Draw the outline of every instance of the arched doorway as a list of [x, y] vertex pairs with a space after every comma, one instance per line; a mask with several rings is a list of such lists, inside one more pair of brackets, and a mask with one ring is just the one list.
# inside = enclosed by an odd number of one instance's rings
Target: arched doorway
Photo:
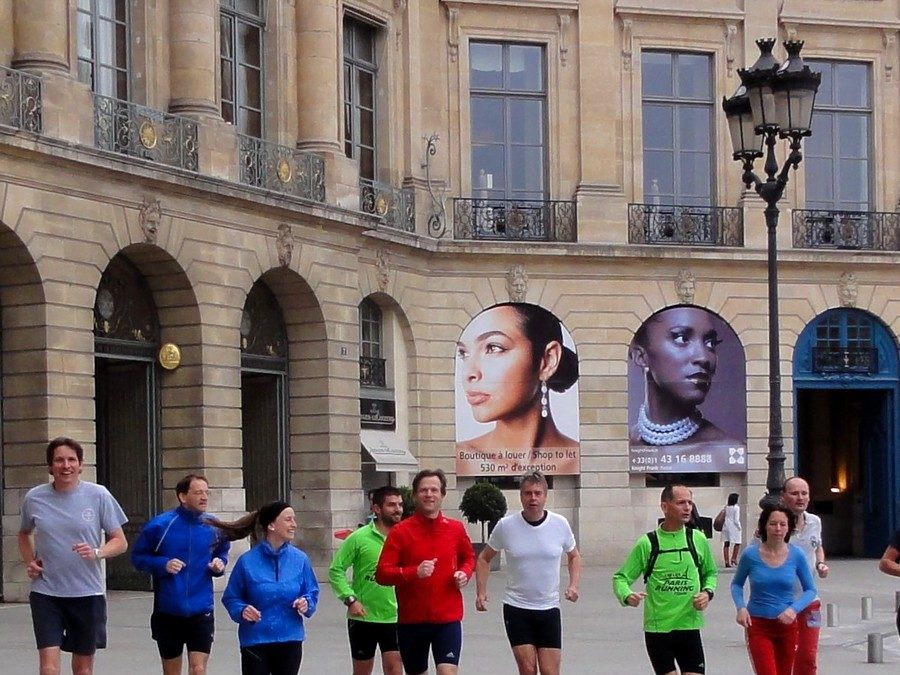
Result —
[[261, 279], [254, 284], [245, 304], [240, 325], [243, 477], [247, 510], [253, 510], [274, 499], [288, 500], [289, 486], [287, 405], [288, 347], [287, 334], [281, 310], [274, 295]]
[[886, 326], [874, 315], [855, 309], [832, 309], [818, 316], [803, 329], [796, 347], [794, 362], [796, 461], [798, 473], [810, 482], [812, 510], [822, 516], [829, 554], [879, 557], [900, 519], [897, 480], [900, 475], [900, 415], [897, 342]]
[[[112, 260], [101, 278], [94, 308], [95, 388], [98, 481], [112, 492], [130, 518], [124, 529], [128, 540], [132, 543], [142, 527], [159, 509], [159, 393], [154, 360], [159, 348], [159, 320], [151, 292], [143, 276], [126, 257], [119, 255]], [[150, 578], [132, 568], [128, 556], [121, 556], [106, 563], [108, 588], [124, 590], [150, 590]]]

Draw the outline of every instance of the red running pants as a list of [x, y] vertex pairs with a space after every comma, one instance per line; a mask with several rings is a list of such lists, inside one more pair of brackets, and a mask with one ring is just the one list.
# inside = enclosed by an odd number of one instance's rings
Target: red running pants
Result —
[[776, 619], [769, 619], [753, 616], [751, 625], [747, 630], [747, 644], [750, 657], [756, 675], [791, 675], [797, 647], [798, 627], [797, 620], [790, 624], [784, 624]]
[[793, 669], [793, 675], [817, 675], [817, 655], [819, 635], [822, 624], [821, 607], [820, 599], [816, 599], [802, 612], [797, 616], [798, 632], [798, 646]]

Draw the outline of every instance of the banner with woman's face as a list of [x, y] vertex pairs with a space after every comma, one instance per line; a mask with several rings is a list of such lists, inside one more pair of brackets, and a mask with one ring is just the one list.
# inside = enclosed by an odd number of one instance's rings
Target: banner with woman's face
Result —
[[688, 305], [677, 305], [660, 310], [649, 317], [636, 332], [629, 349], [629, 423], [630, 473], [747, 472], [746, 437], [746, 367], [744, 350], [734, 330], [720, 317], [704, 308]]
[[541, 307], [527, 303], [503, 303], [484, 310], [473, 319], [463, 331], [457, 343], [455, 375], [456, 449], [456, 471], [459, 476], [519, 475], [535, 469], [549, 475], [578, 474], [580, 469], [578, 386], [578, 360], [571, 334], [552, 313]]

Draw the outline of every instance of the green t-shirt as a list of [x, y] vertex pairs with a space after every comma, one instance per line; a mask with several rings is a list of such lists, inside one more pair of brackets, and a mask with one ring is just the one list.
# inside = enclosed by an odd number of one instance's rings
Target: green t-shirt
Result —
[[[329, 568], [329, 579], [332, 589], [341, 601], [354, 594], [365, 609], [366, 615], [362, 617], [352, 617], [356, 620], [378, 623], [397, 623], [397, 604], [394, 587], [382, 586], [375, 582], [375, 572], [378, 560], [386, 538], [377, 528], [373, 522], [357, 529], [349, 535], [335, 555]], [[352, 568], [352, 581], [348, 582], [347, 570]]]
[[[654, 633], [663, 633], [675, 630], [700, 629], [704, 624], [702, 613], [693, 607], [693, 596], [701, 590], [715, 591], [717, 584], [717, 568], [705, 535], [701, 532], [684, 528], [671, 532], [657, 528], [660, 552], [645, 588], [646, 594], [644, 601], [644, 631]], [[624, 563], [613, 576], [613, 590], [622, 605], [632, 592], [631, 584], [643, 575], [650, 557], [651, 545], [648, 536], [643, 534], [638, 540]], [[686, 531], [692, 534], [696, 551], [700, 561], [699, 571], [687, 549]], [[673, 549], [686, 549], [675, 553], [664, 552]]]

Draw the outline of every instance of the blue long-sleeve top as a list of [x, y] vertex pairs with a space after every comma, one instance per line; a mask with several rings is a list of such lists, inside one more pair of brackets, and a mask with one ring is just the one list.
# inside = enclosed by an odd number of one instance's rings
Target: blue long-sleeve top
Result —
[[[189, 616], [213, 611], [214, 605], [212, 578], [224, 574], [209, 569], [210, 562], [217, 557], [227, 564], [230, 544], [208, 521], [212, 516], [180, 506], [174, 510], [165, 512], [154, 518], [145, 525], [133, 548], [131, 556], [132, 563], [136, 569], [150, 573], [154, 578], [154, 608], [158, 611], [179, 616]], [[177, 574], [166, 572], [166, 564], [175, 557], [186, 564]]]
[[[295, 641], [302, 641], [305, 636], [303, 616], [310, 618], [316, 610], [319, 594], [319, 586], [307, 555], [288, 542], [275, 551], [267, 541], [263, 540], [238, 559], [223, 595], [222, 602], [232, 619], [239, 624], [239, 643], [242, 648], [254, 645]], [[242, 610], [250, 604], [262, 614], [259, 622], [251, 622], [241, 618]], [[308, 604], [307, 610], [302, 617], [292, 605], [298, 598], [305, 598]]]
[[[731, 583], [732, 598], [737, 609], [746, 608], [751, 616], [772, 619], [777, 618], [788, 606], [798, 613], [807, 607], [816, 597], [816, 589], [812, 574], [803, 551], [794, 545], [788, 544], [788, 554], [784, 562], [779, 567], [771, 567], [762, 560], [759, 546], [748, 547], [741, 557], [734, 577]], [[750, 600], [745, 605], [744, 586], [748, 576], [750, 581]], [[798, 578], [803, 592], [795, 596], [796, 583]]]

